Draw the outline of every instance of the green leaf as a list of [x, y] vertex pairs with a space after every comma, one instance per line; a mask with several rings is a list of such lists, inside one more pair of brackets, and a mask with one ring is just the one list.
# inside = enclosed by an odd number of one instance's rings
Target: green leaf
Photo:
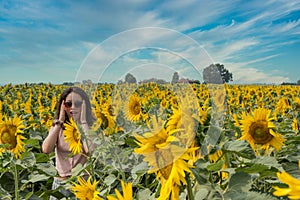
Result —
[[72, 170], [72, 176], [77, 176], [86, 168], [80, 163], [76, 165]]
[[49, 177], [43, 174], [30, 174], [29, 177], [30, 179], [26, 182], [32, 182], [33, 183], [41, 181], [48, 180]]
[[207, 166], [207, 170], [210, 171], [217, 171], [221, 170], [223, 165], [225, 161], [223, 160], [219, 160], [218, 162], [214, 163], [211, 164]]
[[33, 167], [35, 165], [36, 161], [35, 157], [33, 152], [25, 152], [22, 154], [22, 158], [16, 161], [16, 165], [17, 164], [23, 167], [24, 168]]
[[269, 168], [273, 167], [281, 171], [283, 171], [283, 169], [281, 165], [282, 164], [279, 164], [275, 157], [267, 156], [261, 156], [263, 157], [258, 157], [252, 161], [252, 163], [257, 164], [261, 164], [269, 167]]
[[260, 173], [264, 171], [269, 169], [270, 168], [266, 166], [261, 164], [252, 164], [254, 165], [238, 168], [235, 170], [238, 172], [253, 173]]
[[142, 162], [139, 164], [134, 166], [132, 170], [131, 169], [131, 174], [143, 174], [147, 172], [149, 167], [148, 166], [146, 162]]
[[113, 174], [108, 175], [104, 180], [104, 183], [108, 186], [110, 186], [113, 182], [114, 184], [115, 179], [116, 181], [116, 176]]
[[252, 191], [248, 192], [245, 200], [273, 200], [278, 199], [274, 197], [269, 195], [255, 192], [250, 192]]
[[47, 163], [41, 163], [37, 164], [37, 169], [41, 170], [42, 172], [43, 173], [44, 173], [50, 176], [54, 176], [57, 175], [57, 171], [55, 167], [56, 166], [51, 165], [53, 164]]
[[242, 172], [238, 172], [234, 174], [233, 174], [230, 179], [229, 182], [228, 189], [224, 195], [225, 199], [233, 199], [231, 200], [238, 199], [245, 199], [245, 198], [251, 187], [251, 177], [249, 174]]
[[203, 184], [207, 183], [208, 177], [208, 172], [206, 169], [205, 171], [202, 169], [196, 168], [192, 168], [189, 170], [191, 170], [193, 174], [196, 179], [196, 180], [200, 185]]
[[225, 144], [224, 143], [223, 149], [226, 153], [226, 151], [232, 152], [236, 154], [245, 158], [251, 159], [255, 158], [255, 155], [252, 149], [248, 143], [246, 141], [242, 140], [234, 140], [236, 141], [231, 141]]
[[203, 200], [207, 199], [207, 197], [210, 191], [208, 187], [202, 186], [201, 187], [197, 187], [197, 190], [195, 194], [195, 199], [199, 200]]
[[40, 144], [38, 139], [29, 139], [25, 140], [24, 144], [25, 142], [25, 144], [36, 148], [40, 148], [41, 145]]
[[146, 189], [140, 190], [138, 191], [137, 196], [138, 198], [136, 199], [142, 199], [140, 200], [144, 199], [148, 199], [147, 200], [151, 199], [151, 194], [152, 194], [150, 190], [147, 188]]
[[221, 128], [217, 126], [212, 125], [210, 126], [209, 127], [209, 128], [207, 132], [207, 136], [210, 136], [208, 137], [207, 138], [207, 142], [212, 145], [215, 145], [219, 139], [222, 132], [222, 129]]
[[36, 163], [42, 163], [50, 161], [49, 156], [48, 154], [42, 153], [35, 153]]
[[33, 195], [33, 191], [29, 192], [28, 192], [25, 197], [26, 200], [29, 199], [31, 199], [29, 198]]

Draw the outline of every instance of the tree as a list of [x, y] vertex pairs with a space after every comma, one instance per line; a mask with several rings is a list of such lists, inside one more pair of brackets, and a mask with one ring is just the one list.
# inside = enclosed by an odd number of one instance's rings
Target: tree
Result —
[[218, 63], [216, 64], [212, 64], [209, 66], [205, 68], [204, 67], [203, 74], [203, 78], [205, 83], [213, 83], [217, 84], [226, 83], [224, 82], [228, 83], [228, 82], [233, 80], [232, 75], [232, 73], [231, 73], [225, 68], [223, 64], [218, 64]]
[[137, 82], [136, 79], [132, 74], [128, 73], [127, 73], [125, 77], [125, 82], [128, 83], [136, 83]]
[[173, 75], [171, 84], [172, 83], [173, 84], [178, 83], [179, 77], [178, 72], [175, 72]]
[[300, 85], [300, 80], [298, 80], [297, 83], [297, 85]]

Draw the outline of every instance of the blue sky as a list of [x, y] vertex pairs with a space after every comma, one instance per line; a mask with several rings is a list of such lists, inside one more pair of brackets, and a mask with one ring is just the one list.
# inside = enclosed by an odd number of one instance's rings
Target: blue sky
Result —
[[234, 83], [240, 84], [259, 83], [279, 84], [283, 82], [295, 82], [300, 79], [299, 63], [300, 59], [300, 0], [278, 0], [255, 1], [194, 0], [155, 1], [145, 0], [91, 1], [9, 0], [0, 0], [0, 84], [34, 82], [58, 83], [78, 81], [90, 79], [95, 82], [116, 82], [124, 77], [127, 73], [131, 73], [139, 80], [155, 77], [171, 81], [173, 73], [177, 71], [182, 78], [196, 79], [202, 81], [202, 69], [212, 63], [222, 63], [233, 75]]

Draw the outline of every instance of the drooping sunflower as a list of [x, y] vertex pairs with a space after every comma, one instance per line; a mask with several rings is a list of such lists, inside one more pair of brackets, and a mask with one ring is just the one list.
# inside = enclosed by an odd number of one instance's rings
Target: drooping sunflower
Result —
[[279, 134], [274, 131], [275, 126], [272, 122], [273, 118], [270, 117], [271, 112], [272, 111], [264, 108], [258, 108], [253, 111], [252, 114], [245, 114], [242, 116], [241, 125], [240, 127], [242, 131], [242, 137], [238, 138], [241, 140], [245, 140], [248, 141], [254, 151], [255, 150], [258, 154], [258, 150], [261, 149], [265, 150], [265, 153], [268, 153], [270, 147], [274, 147], [277, 151], [279, 151], [283, 145], [283, 143], [285, 140], [283, 136]]
[[23, 121], [20, 117], [14, 116], [14, 118], [10, 118], [5, 116], [3, 121], [0, 121], [0, 144], [6, 145], [5, 144], [9, 145], [10, 146], [0, 148], [0, 156], [6, 150], [8, 150], [14, 154], [16, 158], [18, 158], [22, 155], [20, 154], [25, 151], [24, 146], [24, 142], [22, 141], [26, 139], [22, 134], [24, 133], [22, 129], [25, 129], [25, 124], [24, 126]]
[[79, 177], [77, 179], [79, 183], [73, 182], [73, 187], [72, 185], [71, 190], [79, 200], [103, 200], [101, 199], [103, 198], [99, 197], [100, 193], [96, 188], [98, 183], [94, 180], [92, 184], [91, 182], [91, 175], [86, 182], [85, 178]]
[[274, 186], [275, 191], [272, 193], [276, 196], [288, 196], [290, 200], [291, 199], [300, 199], [300, 180], [293, 177], [289, 174], [285, 172], [278, 172], [277, 175], [278, 179], [282, 182], [288, 185], [289, 186], [285, 188], [281, 188], [277, 186]]
[[135, 94], [131, 95], [129, 100], [127, 104], [126, 105], [125, 109], [126, 117], [131, 121], [137, 122], [137, 121], [141, 119], [142, 115], [142, 111], [141, 100], [139, 96]]
[[65, 129], [63, 132], [64, 138], [65, 136], [65, 141], [69, 144], [70, 150], [71, 150], [73, 154], [80, 154], [82, 151], [81, 134], [81, 133], [77, 125], [72, 118], [71, 118], [69, 123], [65, 123]]
[[134, 199], [132, 197], [132, 184], [131, 182], [127, 183], [127, 184], [122, 181], [121, 182], [122, 189], [123, 193], [123, 197], [121, 194], [116, 188], [115, 191], [117, 198], [111, 195], [107, 196], [107, 199], [110, 200], [130, 200]]

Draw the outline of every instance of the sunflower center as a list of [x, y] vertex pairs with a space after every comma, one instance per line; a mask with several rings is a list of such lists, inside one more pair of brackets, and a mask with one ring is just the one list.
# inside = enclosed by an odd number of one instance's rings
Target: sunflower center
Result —
[[15, 147], [17, 143], [16, 138], [13, 133], [14, 133], [13, 131], [8, 129], [5, 129], [0, 132], [2, 132], [1, 135], [1, 143], [4, 144], [10, 144], [10, 147], [7, 148], [11, 149], [15, 148]]
[[139, 103], [137, 101], [134, 105], [133, 103], [131, 110], [134, 115], [138, 115], [140, 112], [141, 108]]
[[73, 135], [73, 136], [76, 142], [78, 142], [80, 140], [80, 136], [79, 132], [75, 129], [74, 128]]
[[271, 141], [273, 137], [274, 136], [270, 134], [269, 129], [267, 125], [267, 122], [256, 122], [252, 124], [250, 128], [250, 133], [256, 144], [265, 144]]

